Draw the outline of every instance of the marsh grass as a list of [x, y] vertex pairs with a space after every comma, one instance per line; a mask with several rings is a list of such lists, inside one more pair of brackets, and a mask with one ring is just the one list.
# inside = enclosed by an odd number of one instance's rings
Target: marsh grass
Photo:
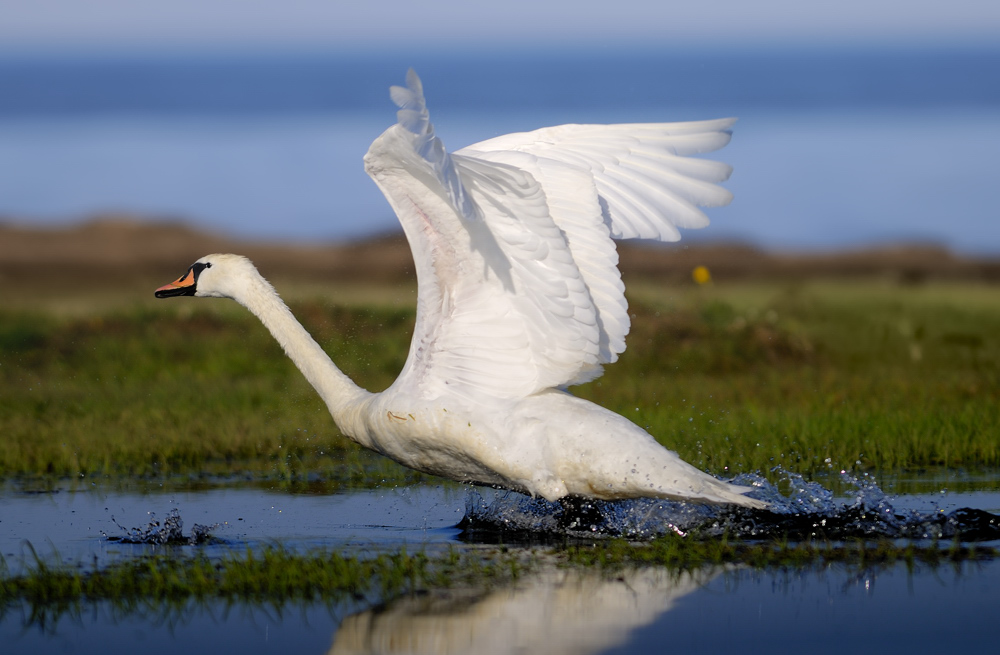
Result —
[[619, 539], [588, 545], [572, 545], [565, 550], [566, 561], [573, 564], [609, 568], [628, 566], [661, 566], [673, 571], [694, 569], [727, 564], [740, 564], [754, 568], [797, 567], [811, 565], [842, 564], [862, 568], [867, 566], [903, 564], [909, 567], [919, 564], [934, 566], [950, 563], [994, 560], [1000, 553], [996, 548], [956, 543], [901, 543], [888, 540], [837, 542], [792, 542], [781, 540], [754, 542], [726, 539], [693, 540], [675, 535], [667, 535], [648, 542], [634, 543]]
[[861, 281], [791, 285], [741, 285], [693, 290], [670, 297], [639, 291], [628, 352], [597, 381], [579, 392], [617, 410], [643, 426], [686, 459], [714, 472], [767, 471], [775, 466], [810, 474], [823, 470], [869, 468], [884, 470], [930, 466], [996, 466], [1000, 460], [1000, 294], [991, 287], [915, 288]]
[[[631, 295], [633, 325], [627, 352], [598, 380], [573, 391], [630, 417], [695, 465], [718, 474], [769, 470], [776, 466], [808, 475], [844, 469], [1000, 466], [1000, 296], [993, 287], [968, 285], [899, 286], [877, 281], [826, 283], [722, 285], [667, 291], [637, 284]], [[262, 477], [280, 481], [359, 485], [411, 483], [421, 477], [384, 459], [366, 454], [338, 433], [320, 400], [258, 322], [233, 303], [187, 299], [154, 305], [141, 304], [93, 314], [61, 314], [25, 308], [0, 314], [0, 476], [136, 478], [194, 475]], [[405, 358], [413, 322], [412, 309], [298, 299], [291, 308], [345, 372], [368, 389], [380, 390], [392, 382]]]
[[49, 563], [37, 557], [27, 572], [12, 576], [0, 567], [0, 617], [22, 602], [31, 607], [31, 615], [48, 617], [70, 612], [81, 603], [111, 602], [117, 608], [132, 612], [184, 607], [189, 602], [221, 601], [232, 604], [281, 606], [292, 602], [357, 603], [370, 604], [423, 588], [443, 588], [470, 584], [480, 588], [512, 582], [526, 569], [525, 559], [497, 550], [460, 552], [454, 549], [433, 558], [422, 552], [409, 553], [405, 550], [368, 556], [353, 556], [332, 552], [291, 553], [279, 547], [228, 553], [219, 557], [180, 555], [168, 549], [154, 555], [123, 560], [101, 568]]
[[[418, 478], [395, 465], [364, 454], [338, 433], [322, 403], [262, 327], [239, 311], [182, 308], [124, 310], [107, 315], [60, 320], [46, 315], [19, 314], [0, 316], [0, 422], [5, 439], [0, 442], [0, 473], [7, 475], [101, 476], [126, 477], [196, 473], [200, 475], [249, 475], [301, 480], [310, 473], [351, 484], [370, 477], [404, 483]], [[407, 312], [328, 308], [307, 304], [298, 309], [315, 335], [340, 354], [343, 368], [375, 388], [391, 383], [390, 370], [405, 348], [391, 342], [395, 324], [408, 319]]]
[[627, 567], [657, 566], [675, 572], [737, 564], [754, 568], [796, 568], [837, 564], [864, 570], [874, 567], [902, 564], [911, 570], [918, 564], [932, 567], [996, 559], [996, 548], [958, 544], [877, 542], [746, 542], [723, 539], [698, 540], [669, 535], [648, 542], [634, 543], [619, 539], [570, 544], [541, 551], [496, 549], [455, 550], [432, 556], [404, 551], [367, 557], [349, 556], [334, 552], [293, 553], [279, 548], [228, 553], [220, 557], [178, 555], [167, 550], [159, 554], [120, 561], [103, 568], [48, 563], [38, 558], [26, 572], [13, 576], [0, 569], [0, 618], [26, 604], [31, 624], [56, 623], [61, 615], [78, 613], [84, 604], [109, 603], [119, 612], [161, 615], [186, 608], [193, 602], [279, 607], [300, 603], [371, 605], [425, 589], [472, 588], [480, 590], [511, 585], [543, 568], [571, 566], [596, 567], [612, 572]]

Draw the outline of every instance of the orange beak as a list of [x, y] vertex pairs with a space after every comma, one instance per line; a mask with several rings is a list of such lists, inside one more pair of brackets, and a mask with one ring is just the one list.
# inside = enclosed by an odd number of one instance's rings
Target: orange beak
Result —
[[195, 286], [196, 280], [194, 267], [191, 267], [184, 276], [175, 281], [160, 287], [155, 290], [154, 294], [157, 298], [161, 298], [190, 295], [194, 295], [196, 289]]

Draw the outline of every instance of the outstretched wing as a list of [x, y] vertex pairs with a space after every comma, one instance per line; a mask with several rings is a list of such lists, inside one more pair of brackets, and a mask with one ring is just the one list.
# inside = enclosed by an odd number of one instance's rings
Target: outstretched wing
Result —
[[731, 137], [729, 130], [736, 118], [676, 123], [597, 125], [565, 125], [498, 137], [466, 147], [455, 154], [505, 158], [512, 153], [522, 153], [584, 171], [591, 177], [599, 195], [601, 215], [613, 239], [647, 239], [674, 241], [681, 239], [677, 228], [702, 228], [710, 222], [698, 207], [724, 206], [732, 200], [732, 193], [716, 184], [727, 180], [732, 171], [729, 165], [715, 161], [687, 157], [717, 150], [728, 144]]
[[418, 276], [417, 322], [407, 362], [395, 386], [430, 398], [444, 394], [474, 398], [519, 398], [543, 389], [580, 383], [598, 376], [604, 363], [612, 362], [624, 350], [629, 321], [613, 238], [678, 239], [677, 227], [701, 227], [708, 221], [697, 207], [728, 203], [730, 194], [714, 183], [727, 178], [730, 168], [713, 161], [686, 159], [684, 155], [716, 149], [727, 143], [730, 121], [631, 125], [569, 125], [495, 138], [449, 154], [432, 129], [418, 77], [410, 70], [406, 88], [392, 87], [391, 96], [400, 108], [399, 121], [374, 142], [365, 158], [366, 168], [396, 211], [411, 245]]

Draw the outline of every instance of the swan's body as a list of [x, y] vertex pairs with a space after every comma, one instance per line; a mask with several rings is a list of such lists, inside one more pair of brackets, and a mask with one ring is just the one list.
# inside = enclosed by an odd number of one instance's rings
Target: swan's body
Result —
[[399, 122], [376, 139], [365, 158], [366, 168], [398, 214], [412, 249], [418, 276], [417, 320], [409, 354], [399, 378], [385, 391], [374, 395], [358, 387], [339, 371], [247, 259], [233, 255], [210, 255], [199, 260], [182, 279], [158, 289], [157, 296], [186, 295], [234, 298], [259, 317], [323, 398], [340, 430], [360, 444], [414, 469], [456, 480], [501, 486], [554, 500], [573, 495], [604, 499], [651, 497], [764, 506], [743, 495], [749, 489], [726, 484], [688, 465], [626, 418], [560, 390], [593, 379], [624, 350], [629, 321], [613, 238], [678, 239], [677, 227], [702, 227], [708, 221], [696, 207], [727, 204], [731, 194], [715, 184], [729, 177], [728, 165], [683, 156], [725, 146], [732, 120], [665, 124], [569, 125], [495, 138], [448, 155], [429, 122], [419, 79], [411, 72], [407, 88], [393, 87], [391, 95], [400, 107]]

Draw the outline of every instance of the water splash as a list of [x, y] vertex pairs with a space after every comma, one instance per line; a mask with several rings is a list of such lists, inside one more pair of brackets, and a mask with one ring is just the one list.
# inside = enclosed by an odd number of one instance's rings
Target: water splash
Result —
[[475, 490], [467, 498], [465, 516], [459, 526], [468, 540], [478, 541], [499, 538], [507, 541], [573, 537], [619, 536], [631, 539], [648, 539], [672, 532], [704, 539], [724, 535], [746, 539], [786, 538], [796, 540], [815, 538], [831, 540], [889, 538], [987, 541], [1000, 539], [1000, 516], [976, 509], [964, 508], [947, 513], [935, 508], [929, 511], [898, 510], [874, 479], [866, 474], [857, 477], [842, 471], [840, 480], [852, 490], [846, 499], [836, 499], [833, 492], [819, 483], [778, 468], [776, 484], [757, 474], [741, 474], [730, 482], [754, 488], [750, 495], [770, 504], [768, 511], [651, 499], [619, 501], [577, 501], [557, 503], [505, 491], [488, 500]]
[[125, 534], [114, 536], [102, 533], [104, 537], [111, 541], [130, 544], [163, 545], [196, 545], [215, 542], [216, 538], [210, 532], [219, 525], [206, 526], [199, 524], [193, 524], [190, 535], [184, 536], [183, 531], [183, 521], [177, 508], [172, 508], [162, 523], [156, 519], [155, 513], [149, 512], [150, 521], [146, 526], [142, 527], [127, 529], [112, 518], [111, 519]]

